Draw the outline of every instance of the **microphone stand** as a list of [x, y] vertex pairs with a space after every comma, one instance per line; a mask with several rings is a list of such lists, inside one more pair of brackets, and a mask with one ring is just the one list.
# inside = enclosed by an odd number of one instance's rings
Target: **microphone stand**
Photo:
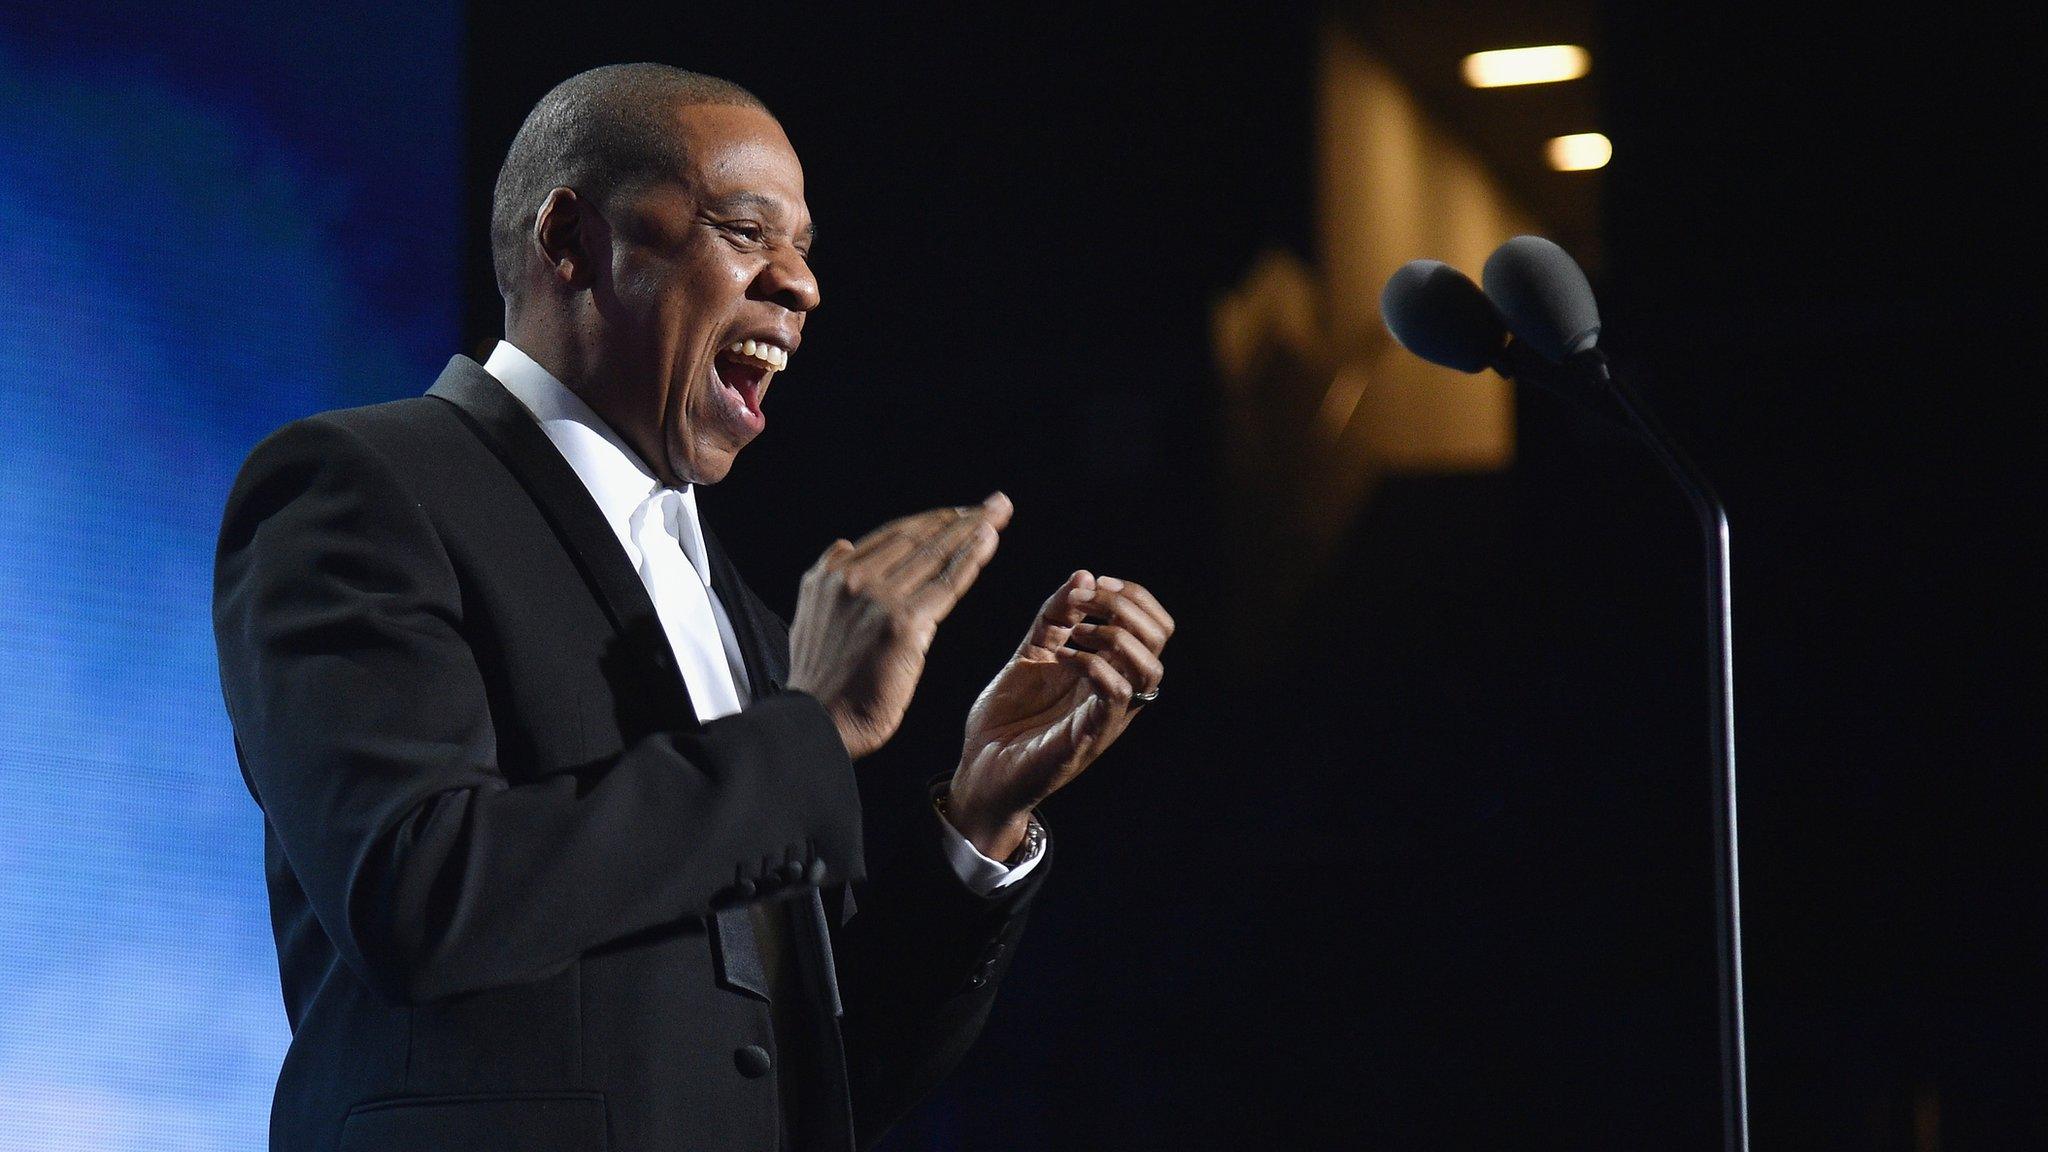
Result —
[[1684, 493], [1696, 515], [1704, 538], [1711, 715], [1709, 719], [1716, 860], [1716, 931], [1724, 1152], [1749, 1152], [1745, 1027], [1734, 723], [1730, 535], [1726, 509], [1702, 474], [1628, 385], [1611, 372], [1605, 356], [1595, 348], [1576, 354], [1562, 365], [1551, 365], [1512, 340], [1493, 366], [1502, 375], [1534, 382], [1581, 401], [1586, 389], [1561, 374], [1590, 380], [1619, 407], [1628, 424]]

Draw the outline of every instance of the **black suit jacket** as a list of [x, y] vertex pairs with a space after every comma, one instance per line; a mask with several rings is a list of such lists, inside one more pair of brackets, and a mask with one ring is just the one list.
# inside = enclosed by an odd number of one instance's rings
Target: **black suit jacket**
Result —
[[[863, 842], [856, 778], [832, 723], [815, 698], [786, 688], [788, 629], [740, 580], [708, 530], [714, 584], [742, 646], [755, 699], [743, 712], [699, 725], [645, 589], [588, 492], [524, 408], [476, 362], [456, 356], [426, 397], [318, 415], [280, 429], [251, 452], [228, 501], [216, 561], [214, 616], [224, 693], [245, 781], [265, 814], [267, 878], [284, 998], [293, 1036], [272, 1104], [271, 1147], [281, 1152], [772, 1151], [778, 1144], [778, 1064], [800, 1058], [813, 1100], [799, 1147], [867, 1146], [954, 1065], [981, 1028], [1028, 906], [1048, 868], [987, 899], [968, 892], [944, 860], [937, 827], [872, 859]], [[781, 1050], [746, 905], [788, 900], [791, 945], [807, 976], [808, 1052]]]

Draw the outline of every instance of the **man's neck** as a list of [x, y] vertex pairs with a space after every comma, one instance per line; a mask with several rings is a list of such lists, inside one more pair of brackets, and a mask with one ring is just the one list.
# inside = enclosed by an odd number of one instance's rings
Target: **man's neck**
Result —
[[687, 488], [689, 480], [671, 473], [659, 448], [659, 435], [655, 433], [653, 445], [633, 418], [636, 407], [632, 401], [639, 399], [606, 384], [610, 375], [596, 368], [597, 358], [554, 327], [520, 323], [508, 314], [506, 340], [532, 359], [597, 414], [665, 486]]

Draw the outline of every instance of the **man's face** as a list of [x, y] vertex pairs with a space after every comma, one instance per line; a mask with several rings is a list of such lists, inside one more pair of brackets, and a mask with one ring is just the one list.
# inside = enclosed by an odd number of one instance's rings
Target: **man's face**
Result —
[[608, 373], [628, 383], [623, 434], [644, 456], [665, 482], [715, 483], [727, 475], [738, 452], [766, 427], [761, 405], [772, 379], [798, 347], [806, 315], [821, 299], [807, 260], [813, 237], [799, 161], [776, 120], [755, 108], [701, 105], [676, 110], [690, 167], [678, 178], [614, 195], [606, 213], [613, 230], [609, 284], [596, 295]]

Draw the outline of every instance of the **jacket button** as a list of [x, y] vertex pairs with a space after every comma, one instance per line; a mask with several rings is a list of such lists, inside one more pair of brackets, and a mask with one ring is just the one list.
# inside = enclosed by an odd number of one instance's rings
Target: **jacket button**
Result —
[[742, 878], [735, 883], [733, 891], [737, 898], [743, 901], [750, 900], [757, 894], [757, 885], [752, 879]]
[[813, 859], [810, 863], [806, 872], [806, 879], [808, 883], [815, 886], [823, 884], [827, 873], [827, 867], [823, 859]]
[[780, 873], [782, 880], [787, 883], [795, 883], [803, 879], [806, 874], [806, 866], [800, 861], [788, 861], [781, 866]]
[[734, 1054], [735, 1065], [742, 1075], [750, 1079], [756, 1079], [764, 1076], [772, 1069], [772, 1059], [769, 1053], [761, 1046], [749, 1044], [738, 1048]]

